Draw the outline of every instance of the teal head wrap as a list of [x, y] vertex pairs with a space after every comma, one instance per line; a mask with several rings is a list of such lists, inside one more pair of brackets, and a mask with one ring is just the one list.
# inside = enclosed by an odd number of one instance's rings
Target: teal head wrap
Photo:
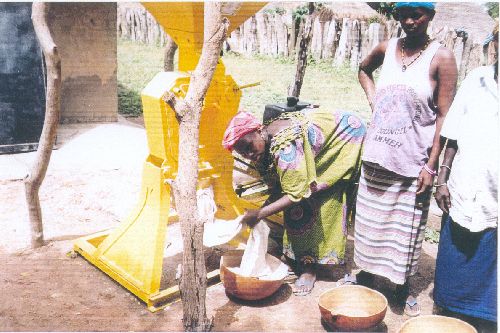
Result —
[[405, 7], [420, 8], [424, 8], [430, 10], [435, 10], [435, 2], [396, 2], [395, 7], [393, 8], [397, 9]]

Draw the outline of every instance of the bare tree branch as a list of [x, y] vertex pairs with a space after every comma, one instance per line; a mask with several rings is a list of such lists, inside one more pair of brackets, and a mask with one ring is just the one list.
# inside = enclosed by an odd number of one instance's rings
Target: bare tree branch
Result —
[[310, 46], [312, 37], [312, 30], [315, 18], [316, 18], [315, 5], [314, 1], [308, 3], [309, 14], [306, 19], [303, 31], [301, 35], [299, 36], [300, 40], [299, 49], [297, 55], [297, 68], [293, 83], [290, 85], [288, 93], [289, 96], [299, 97], [307, 64], [307, 60], [308, 50]]
[[46, 173], [55, 141], [56, 137], [56, 132], [59, 121], [60, 109], [61, 73], [61, 61], [59, 56], [57, 47], [53, 39], [47, 23], [48, 4], [43, 2], [34, 2], [32, 6], [32, 20], [35, 32], [40, 44], [45, 60], [47, 68], [47, 83], [45, 115], [44, 125], [42, 131], [35, 159], [32, 166], [31, 171], [25, 180], [25, 192], [29, 213], [29, 217], [31, 229], [31, 243], [32, 247], [40, 247], [44, 244], [43, 232], [42, 215], [38, 192]]
[[189, 89], [184, 99], [177, 98], [174, 94], [168, 93], [163, 98], [175, 110], [179, 125], [179, 148], [177, 176], [171, 185], [180, 222], [184, 248], [180, 288], [183, 307], [183, 323], [186, 331], [210, 331], [213, 320], [206, 317], [206, 270], [203, 245], [204, 218], [198, 216], [196, 191], [197, 187], [199, 152], [198, 148], [200, 123], [203, 102], [215, 72], [223, 42], [226, 36], [228, 27], [228, 20], [221, 16], [221, 2], [204, 2], [204, 43], [199, 61], [190, 79]]
[[164, 71], [173, 71], [174, 69], [174, 57], [175, 53], [178, 48], [178, 47], [174, 40], [167, 33], [166, 37], [166, 41], [164, 59]]
[[164, 102], [168, 104], [176, 114], [176, 117], [179, 122], [183, 119], [184, 115], [188, 112], [190, 112], [190, 108], [189, 107], [186, 103], [184, 99], [178, 98], [177, 98], [173, 92], [167, 91], [162, 98]]

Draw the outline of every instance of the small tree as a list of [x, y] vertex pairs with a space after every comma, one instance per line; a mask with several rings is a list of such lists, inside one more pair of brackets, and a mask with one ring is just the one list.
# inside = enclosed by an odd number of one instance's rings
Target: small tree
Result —
[[61, 75], [61, 62], [56, 44], [54, 42], [47, 23], [48, 8], [49, 4], [41, 2], [34, 2], [32, 6], [32, 20], [35, 32], [42, 50], [46, 66], [46, 101], [44, 125], [42, 131], [35, 159], [32, 165], [31, 170], [25, 179], [25, 193], [29, 214], [29, 218], [31, 229], [31, 246], [34, 248], [42, 246], [44, 242], [42, 216], [42, 214], [39, 197], [39, 190], [46, 174], [52, 151], [56, 137], [56, 132], [59, 121], [60, 107]]
[[308, 50], [310, 46], [312, 37], [312, 30], [314, 21], [316, 16], [315, 13], [315, 2], [308, 2], [308, 10], [309, 14], [306, 18], [303, 31], [300, 37], [299, 35], [300, 40], [299, 49], [297, 55], [297, 67], [296, 72], [293, 83], [289, 86], [288, 95], [290, 96], [299, 97], [302, 84], [305, 73], [306, 65], [307, 67]]
[[201, 114], [204, 98], [212, 80], [229, 24], [227, 19], [222, 17], [221, 10], [222, 2], [204, 2], [204, 40], [201, 56], [194, 72], [191, 77], [188, 92], [183, 100], [170, 93], [163, 98], [172, 108], [175, 112], [179, 123], [179, 144], [178, 173], [171, 185], [180, 222], [184, 248], [182, 268], [182, 275], [180, 281], [180, 290], [183, 307], [183, 323], [186, 331], [210, 331], [212, 324], [213, 318], [209, 320], [206, 315], [206, 270], [203, 247], [204, 220], [193, 207], [197, 207], [197, 199], [196, 195], [198, 172], [199, 148], [199, 131]]
[[178, 48], [178, 47], [174, 40], [167, 34], [166, 37], [166, 41], [164, 57], [164, 71], [173, 71], [174, 69], [174, 59], [175, 53]]

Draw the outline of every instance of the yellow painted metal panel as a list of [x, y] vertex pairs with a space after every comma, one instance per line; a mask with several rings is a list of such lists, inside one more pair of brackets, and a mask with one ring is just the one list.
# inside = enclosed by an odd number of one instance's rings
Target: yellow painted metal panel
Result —
[[[142, 2], [142, 4], [155, 18], [160, 25], [164, 28], [165, 32], [171, 36], [177, 44], [179, 48], [179, 71], [185, 71], [193, 70], [197, 66], [203, 43], [204, 21], [204, 2], [171, 2], [167, 3], [157, 2]], [[223, 16], [229, 20], [228, 34], [239, 26], [264, 6], [266, 2], [225, 2], [222, 8]]]
[[159, 290], [161, 275], [170, 199], [170, 193], [168, 187], [164, 184], [161, 169], [147, 161], [144, 165], [142, 198], [136, 208], [120, 226], [99, 245], [96, 255], [111, 266], [118, 267], [127, 273], [126, 279], [133, 281], [136, 286], [146, 293], [153, 293]]
[[[178, 124], [174, 111], [161, 99], [168, 91], [181, 98], [185, 96], [190, 82], [190, 71], [194, 70], [200, 55], [203, 39], [203, 3], [169, 2], [149, 2], [144, 5], [179, 45], [179, 71], [158, 73], [142, 92], [142, 100], [149, 155], [144, 163], [141, 194], [136, 207], [119, 227], [107, 234], [102, 233], [80, 239], [75, 242], [75, 250], [82, 254], [85, 258], [144, 301], [152, 311], [156, 311], [155, 301], [166, 299], [179, 291], [175, 287], [159, 291], [170, 204], [170, 188], [164, 181], [175, 177], [177, 170], [178, 142]], [[242, 90], [226, 72], [223, 63], [219, 61], [211, 84], [207, 92], [202, 112], [200, 130], [199, 171], [199, 188], [213, 185], [215, 200], [218, 208], [216, 217], [223, 219], [232, 219], [244, 213], [244, 208], [255, 208], [255, 204], [240, 199], [235, 195], [232, 184], [233, 156], [222, 148], [221, 142], [227, 124], [238, 110]], [[230, 30], [238, 26], [262, 7], [266, 3], [242, 2], [240, 3], [225, 3], [223, 10], [225, 14], [231, 21]]]

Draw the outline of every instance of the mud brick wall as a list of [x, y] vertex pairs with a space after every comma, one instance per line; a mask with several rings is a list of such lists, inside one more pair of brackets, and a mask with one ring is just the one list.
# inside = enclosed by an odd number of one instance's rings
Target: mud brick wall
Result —
[[60, 53], [62, 65], [61, 123], [116, 121], [118, 112], [117, 99], [117, 72], [116, 3], [65, 3], [50, 3], [49, 24]]

